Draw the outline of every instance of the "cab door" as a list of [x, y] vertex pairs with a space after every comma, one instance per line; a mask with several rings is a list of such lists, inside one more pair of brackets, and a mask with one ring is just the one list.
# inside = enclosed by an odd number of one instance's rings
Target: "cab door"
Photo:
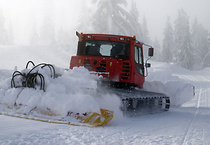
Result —
[[137, 45], [135, 45], [134, 48], [134, 54], [135, 66], [135, 70], [134, 83], [141, 87], [143, 87], [144, 79], [144, 67], [143, 56], [143, 52], [142, 47], [141, 47]]

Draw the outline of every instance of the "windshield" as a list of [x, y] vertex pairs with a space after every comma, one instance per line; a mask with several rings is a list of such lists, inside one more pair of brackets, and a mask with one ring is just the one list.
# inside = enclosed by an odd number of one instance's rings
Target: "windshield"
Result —
[[109, 41], [98, 41], [92, 40], [90, 41], [86, 41], [85, 44], [83, 53], [87, 55], [104, 56], [108, 56], [118, 58], [125, 58], [126, 56], [126, 47], [125, 43], [121, 42]]

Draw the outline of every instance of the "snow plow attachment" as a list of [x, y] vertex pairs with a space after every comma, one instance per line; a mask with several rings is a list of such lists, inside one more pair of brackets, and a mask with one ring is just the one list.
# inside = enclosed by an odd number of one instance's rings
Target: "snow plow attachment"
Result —
[[[88, 85], [90, 87], [91, 82], [86, 82], [86, 86], [83, 78], [82, 79], [82, 83], [78, 83], [78, 88], [81, 89], [81, 87], [88, 90], [88, 93], [83, 92], [83, 93], [75, 91], [74, 86], [72, 90], [72, 84], [75, 85], [79, 80], [72, 77], [72, 73], [67, 70], [56, 68], [59, 73], [57, 74], [53, 65], [49, 64], [43, 63], [36, 65], [31, 61], [29, 61], [26, 66], [26, 69], [19, 71], [15, 70], [12, 76], [10, 84], [11, 86], [7, 88], [5, 95], [0, 101], [0, 115], [4, 115], [21, 118], [45, 122], [51, 123], [64, 124], [79, 126], [84, 126], [91, 127], [102, 126], [108, 123], [113, 117], [114, 112], [109, 110], [101, 109], [95, 97], [97, 97], [90, 90], [90, 88], [84, 88]], [[31, 64], [33, 68], [28, 69], [29, 64]]]
[[[49, 113], [39, 114], [36, 110], [32, 111], [28, 114], [22, 114], [18, 113], [18, 108], [17, 110], [13, 108], [9, 107], [7, 107], [7, 109], [2, 112], [0, 112], [0, 115], [2, 115], [20, 118], [26, 119], [43, 122], [58, 124], [64, 124], [76, 126], [81, 126], [92, 127], [103, 126], [109, 122], [113, 117], [114, 112], [103, 109], [101, 109], [101, 114], [94, 112], [85, 113], [81, 115], [72, 113], [67, 115], [68, 116], [62, 117], [57, 114]], [[14, 114], [14, 110], [16, 110], [15, 112]], [[2, 109], [2, 106], [1, 107]]]

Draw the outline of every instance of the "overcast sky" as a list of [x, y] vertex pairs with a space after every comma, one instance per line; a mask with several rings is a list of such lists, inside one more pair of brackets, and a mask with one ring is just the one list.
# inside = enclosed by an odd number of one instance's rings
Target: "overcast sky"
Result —
[[[191, 26], [195, 18], [210, 32], [210, 0], [136, 0], [140, 15], [140, 22], [145, 15], [147, 22], [148, 28], [150, 35], [150, 37], [154, 40], [155, 37], [157, 37], [159, 41], [162, 41], [163, 33], [163, 29], [165, 26], [167, 15], [171, 18], [172, 25], [177, 16], [178, 9], [183, 8], [186, 13], [188, 14]], [[0, 0], [0, 9], [2, 9], [6, 17], [12, 21], [13, 26], [17, 26], [17, 30], [19, 34], [27, 34], [27, 32], [23, 32], [23, 30], [29, 29], [31, 23], [33, 18], [39, 19], [39, 15], [43, 15], [43, 9], [52, 9], [49, 7], [53, 7], [52, 2], [52, 0]], [[64, 26], [75, 28], [78, 22], [78, 18], [81, 8], [80, 4], [85, 0], [54, 0], [55, 5], [56, 9], [56, 14], [54, 14], [57, 20], [56, 24], [59, 25], [66, 25]], [[86, 0], [87, 4], [93, 0]], [[132, 0], [128, 0], [129, 3]]]

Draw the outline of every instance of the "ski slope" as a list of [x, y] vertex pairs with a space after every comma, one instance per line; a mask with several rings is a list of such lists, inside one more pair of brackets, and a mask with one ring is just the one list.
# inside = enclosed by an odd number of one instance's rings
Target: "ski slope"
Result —
[[[210, 67], [200, 71], [189, 71], [174, 64], [161, 63], [157, 62], [151, 62], [152, 66], [149, 70], [149, 75], [146, 80], [145, 88], [163, 92], [172, 95], [172, 106], [169, 111], [161, 113], [145, 115], [138, 117], [129, 118], [123, 116], [119, 109], [111, 103], [106, 105], [115, 110], [114, 117], [107, 126], [93, 128], [54, 124], [35, 121], [11, 117], [0, 115], [0, 144], [72, 144], [142, 144], [210, 144], [210, 73], [209, 75]], [[44, 48], [38, 48], [34, 49], [20, 46], [16, 47], [7, 48], [1, 48], [0, 57], [1, 62], [5, 62], [0, 64], [0, 83], [4, 82], [11, 75], [16, 65], [22, 70], [28, 60], [33, 60], [37, 63], [46, 62], [55, 64], [60, 67], [67, 68], [68, 66], [71, 53], [64, 53], [64, 51], [58, 51], [54, 49]], [[195, 87], [195, 96], [191, 97], [192, 95], [189, 88], [189, 83]], [[110, 96], [107, 96], [111, 101], [116, 102], [118, 101]], [[40, 55], [41, 50], [44, 52], [50, 51], [50, 53], [42, 53]]]

